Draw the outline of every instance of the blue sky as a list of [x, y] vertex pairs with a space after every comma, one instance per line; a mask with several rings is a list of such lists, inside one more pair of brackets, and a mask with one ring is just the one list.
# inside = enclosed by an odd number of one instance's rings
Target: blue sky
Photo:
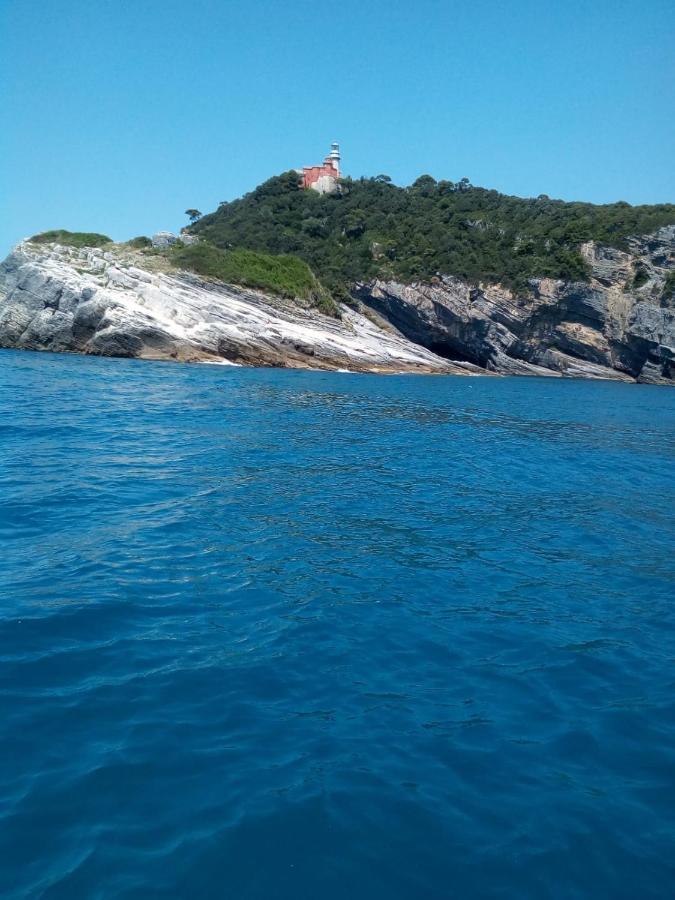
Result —
[[671, 0], [537, 0], [392, 1], [346, 0], [340, 3], [215, 0], [0, 0], [0, 75], [3, 121], [0, 137], [0, 254], [22, 237], [50, 227], [102, 231], [119, 240], [185, 224], [184, 208], [195, 206], [206, 212], [282, 170], [320, 161], [332, 139], [341, 141], [345, 172], [354, 176], [385, 173], [403, 185], [423, 173], [455, 180], [467, 175], [472, 182], [513, 194], [638, 203], [675, 201], [675, 3]]

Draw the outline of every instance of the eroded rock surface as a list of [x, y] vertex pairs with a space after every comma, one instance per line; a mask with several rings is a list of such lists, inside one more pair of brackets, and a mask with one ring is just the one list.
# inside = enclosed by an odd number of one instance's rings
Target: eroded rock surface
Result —
[[454, 277], [443, 277], [434, 285], [411, 285], [379, 281], [357, 287], [356, 295], [388, 320], [403, 335], [445, 357], [466, 360], [495, 372], [510, 374], [541, 374], [668, 383], [675, 382], [675, 302], [664, 293], [667, 274], [675, 269], [675, 226], [668, 226], [647, 237], [630, 241], [630, 253], [589, 243], [581, 249], [592, 273], [589, 282], [570, 283], [548, 279], [531, 279], [528, 295], [518, 295], [498, 285], [471, 286]]
[[23, 242], [0, 266], [0, 346], [38, 350], [73, 351], [111, 356], [200, 361], [228, 361], [242, 364], [387, 372], [399, 371], [474, 374], [481, 370], [465, 363], [454, 364], [393, 332], [382, 329], [365, 316], [344, 307], [341, 321], [261, 293], [209, 282], [192, 275], [145, 271], [121, 250], [81, 249]]
[[588, 243], [582, 249], [592, 275], [587, 283], [532, 278], [527, 292], [519, 295], [497, 284], [472, 285], [451, 276], [438, 277], [431, 285], [379, 281], [355, 287], [368, 316], [344, 306], [339, 321], [284, 299], [205, 280], [190, 274], [163, 271], [155, 258], [136, 255], [116, 244], [104, 250], [21, 243], [0, 267], [0, 346], [41, 350], [74, 351], [104, 355], [197, 361], [228, 361], [242, 364], [383, 372], [491, 373], [601, 378], [675, 384], [675, 302], [666, 291], [666, 279], [675, 269], [675, 225], [630, 241], [627, 252]]

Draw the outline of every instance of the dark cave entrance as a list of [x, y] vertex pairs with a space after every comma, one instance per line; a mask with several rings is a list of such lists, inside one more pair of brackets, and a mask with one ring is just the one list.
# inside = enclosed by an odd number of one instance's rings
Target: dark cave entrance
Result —
[[426, 342], [422, 345], [435, 354], [449, 361], [468, 362], [483, 367], [484, 363], [482, 360], [451, 343], [443, 341]]

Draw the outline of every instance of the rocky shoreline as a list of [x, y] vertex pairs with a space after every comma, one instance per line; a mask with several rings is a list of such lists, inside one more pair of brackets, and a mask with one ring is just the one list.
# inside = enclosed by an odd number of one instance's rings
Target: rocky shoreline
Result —
[[186, 273], [170, 273], [138, 268], [138, 258], [117, 249], [80, 249], [55, 245], [35, 246], [23, 241], [0, 266], [0, 347], [19, 349], [69, 351], [110, 356], [199, 362], [224, 360], [245, 365], [295, 367], [380, 372], [460, 373], [475, 374], [481, 370], [467, 363], [454, 364], [392, 332], [382, 330], [366, 316], [345, 307], [339, 320], [280, 298], [211, 281]]
[[203, 279], [193, 274], [161, 270], [153, 256], [145, 258], [121, 244], [103, 248], [78, 248], [21, 242], [0, 266], [0, 346], [7, 348], [80, 352], [111, 356], [198, 361], [227, 361], [244, 365], [344, 369], [363, 372], [408, 372], [450, 374], [504, 374], [584, 377], [675, 385], [675, 299], [666, 296], [666, 278], [675, 268], [675, 226], [668, 226], [647, 237], [633, 239], [627, 252], [588, 243], [581, 248], [592, 275], [586, 283], [532, 278], [527, 292], [518, 295], [497, 284], [474, 286], [450, 276], [440, 276], [427, 285], [380, 281], [355, 286], [354, 295], [360, 308], [342, 305], [339, 320], [279, 297]]
[[[516, 294], [496, 284], [474, 287], [453, 277], [438, 278], [432, 285], [410, 285], [381, 281], [357, 287], [356, 296], [375, 309], [409, 339], [445, 357], [466, 360], [496, 373], [524, 375], [551, 375], [671, 384], [675, 383], [675, 298], [663, 297], [667, 274], [675, 269], [675, 227], [670, 226], [644, 238], [632, 240], [629, 253], [588, 242], [581, 249], [592, 274], [587, 282], [567, 282], [550, 279], [530, 279], [528, 294]], [[638, 272], [642, 284], [634, 286]]]

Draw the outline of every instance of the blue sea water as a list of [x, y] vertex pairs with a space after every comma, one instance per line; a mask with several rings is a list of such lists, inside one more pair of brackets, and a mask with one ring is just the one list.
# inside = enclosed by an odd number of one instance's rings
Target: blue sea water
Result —
[[0, 357], [0, 893], [3, 898], [232, 898], [292, 900], [452, 898], [666, 898], [675, 891], [675, 392], [667, 388], [569, 380], [377, 376], [182, 365], [2, 351]]

